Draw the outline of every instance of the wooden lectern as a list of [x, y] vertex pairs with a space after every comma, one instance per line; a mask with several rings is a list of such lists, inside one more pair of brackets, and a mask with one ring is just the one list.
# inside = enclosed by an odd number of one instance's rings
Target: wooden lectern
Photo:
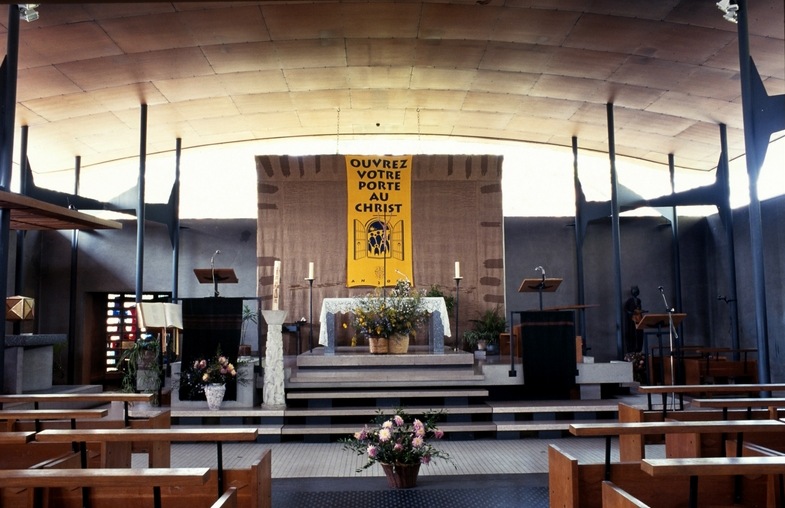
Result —
[[233, 269], [231, 268], [204, 268], [202, 269], [194, 269], [194, 272], [199, 282], [204, 284], [211, 283], [214, 285], [214, 296], [219, 297], [218, 287], [218, 283], [238, 283], [239, 281]]
[[539, 306], [541, 311], [543, 310], [542, 293], [545, 292], [555, 292], [558, 288], [563, 280], [559, 278], [546, 278], [538, 278], [524, 279], [519, 288], [519, 292], [539, 292]]
[[[646, 313], [636, 323], [636, 329], [641, 330], [652, 329], [656, 329], [658, 341], [659, 359], [659, 378], [660, 384], [665, 385], [665, 364], [662, 353], [664, 348], [662, 341], [662, 331], [663, 327], [667, 327], [671, 338], [669, 346], [670, 350], [670, 369], [671, 385], [675, 385], [674, 352], [673, 335], [670, 329], [671, 318], [674, 329], [686, 318], [686, 313], [672, 313], [652, 314]], [[654, 363], [654, 358], [650, 358], [647, 363], [649, 368], [653, 367]], [[663, 392], [663, 409], [665, 406], [666, 394]], [[652, 377], [650, 371], [650, 383]]]

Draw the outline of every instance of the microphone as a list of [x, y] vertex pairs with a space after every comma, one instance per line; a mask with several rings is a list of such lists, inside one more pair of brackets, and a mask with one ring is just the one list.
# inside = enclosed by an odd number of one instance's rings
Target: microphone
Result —
[[211, 268], [214, 268], [214, 260], [216, 255], [220, 254], [221, 251], [220, 250], [216, 250], [211, 258]]
[[658, 289], [660, 292], [663, 292], [663, 286], [659, 286]]
[[542, 273], [542, 278], [545, 279], [545, 269], [541, 266], [537, 266], [536, 268], [535, 266], [535, 271], [541, 271]]
[[410, 281], [407, 275], [404, 274], [404, 273], [397, 269], [395, 269], [395, 272], [403, 276], [406, 281], [406, 282], [410, 283]]

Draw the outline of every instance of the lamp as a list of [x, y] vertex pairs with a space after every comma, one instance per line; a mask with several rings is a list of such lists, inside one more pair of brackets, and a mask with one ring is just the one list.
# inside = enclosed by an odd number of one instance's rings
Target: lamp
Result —
[[739, 7], [736, 3], [731, 3], [730, 0], [721, 0], [715, 4], [719, 9], [724, 12], [724, 18], [728, 21], [733, 23], [737, 23], [737, 14]]
[[39, 19], [39, 13], [35, 10], [40, 4], [19, 4], [20, 19], [21, 19], [27, 22], [31, 22]]
[[6, 298], [6, 319], [13, 321], [21, 321], [33, 319], [34, 313], [35, 299], [23, 296], [12, 296]]

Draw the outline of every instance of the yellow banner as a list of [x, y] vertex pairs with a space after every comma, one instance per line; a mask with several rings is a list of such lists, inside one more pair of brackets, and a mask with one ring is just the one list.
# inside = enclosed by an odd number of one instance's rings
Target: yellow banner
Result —
[[366, 286], [393, 286], [398, 279], [408, 279], [414, 284], [412, 268], [411, 199], [411, 177], [413, 156], [346, 156], [347, 184], [347, 287]]

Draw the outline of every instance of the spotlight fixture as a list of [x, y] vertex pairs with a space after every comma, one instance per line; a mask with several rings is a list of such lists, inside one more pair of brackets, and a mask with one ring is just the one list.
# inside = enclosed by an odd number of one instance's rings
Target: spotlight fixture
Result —
[[728, 21], [733, 23], [737, 23], [737, 14], [739, 7], [735, 2], [731, 4], [731, 0], [721, 0], [715, 4], [720, 10], [724, 12], [724, 18]]
[[21, 19], [27, 22], [31, 22], [39, 19], [39, 13], [35, 10], [40, 4], [19, 4], [20, 18]]

